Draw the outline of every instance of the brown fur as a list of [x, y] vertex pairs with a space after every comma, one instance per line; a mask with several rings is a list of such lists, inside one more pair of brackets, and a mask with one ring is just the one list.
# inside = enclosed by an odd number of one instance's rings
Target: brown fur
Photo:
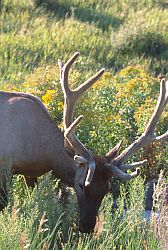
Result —
[[[64, 147], [64, 139], [63, 134], [59, 129], [40, 100], [31, 95], [22, 93], [16, 93], [0, 92], [0, 165], [0, 178], [2, 185], [0, 189], [0, 193], [4, 198], [4, 189], [6, 193], [6, 178], [5, 173], [10, 172], [13, 174], [24, 174], [28, 186], [34, 186], [37, 177], [42, 175], [52, 170], [55, 176], [64, 182], [75, 187], [76, 192], [80, 209], [80, 226], [81, 230], [86, 232], [93, 231], [95, 224], [96, 218], [101, 201], [108, 191], [108, 180], [110, 175], [107, 169], [104, 165], [107, 161], [107, 158], [103, 157], [95, 158], [96, 162], [96, 170], [91, 185], [87, 189], [79, 187], [79, 184], [84, 174], [87, 170], [86, 166], [78, 165], [71, 157], [73, 156], [68, 153]], [[6, 202], [0, 206], [2, 210], [6, 206]]]

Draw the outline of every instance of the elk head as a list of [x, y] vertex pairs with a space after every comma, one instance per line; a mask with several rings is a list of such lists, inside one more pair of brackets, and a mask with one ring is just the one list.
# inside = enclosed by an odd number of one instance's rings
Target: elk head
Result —
[[125, 181], [134, 178], [140, 174], [139, 168], [135, 171], [129, 174], [126, 171], [132, 169], [142, 166], [146, 163], [146, 160], [141, 161], [130, 164], [126, 163], [129, 158], [141, 148], [150, 143], [158, 141], [162, 141], [168, 139], [168, 132], [160, 136], [155, 136], [154, 131], [165, 106], [168, 100], [168, 90], [166, 90], [166, 83], [164, 79], [161, 80], [160, 86], [160, 95], [154, 112], [143, 134], [122, 152], [119, 155], [119, 151], [122, 141], [111, 150], [103, 157], [93, 157], [92, 155], [80, 141], [75, 134], [75, 129], [83, 117], [81, 114], [74, 122], [73, 120], [73, 115], [76, 102], [82, 94], [87, 90], [101, 77], [104, 72], [104, 69], [102, 69], [89, 79], [74, 90], [71, 90], [68, 84], [68, 77], [71, 66], [75, 61], [79, 54], [77, 51], [68, 61], [64, 66], [60, 58], [58, 62], [60, 71], [60, 80], [64, 96], [64, 113], [63, 117], [64, 123], [64, 130], [65, 146], [68, 147], [71, 152], [74, 152], [74, 159], [77, 163], [75, 182], [74, 184], [80, 209], [80, 230], [84, 232], [92, 232], [94, 229], [99, 208], [102, 200], [109, 190], [109, 181], [112, 176], [116, 176]]

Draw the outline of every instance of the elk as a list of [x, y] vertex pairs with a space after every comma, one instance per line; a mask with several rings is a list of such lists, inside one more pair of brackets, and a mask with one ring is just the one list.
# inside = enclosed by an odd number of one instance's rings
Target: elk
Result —
[[[119, 155], [119, 151], [122, 140], [111, 150], [103, 156], [93, 156], [77, 137], [74, 130], [84, 116], [80, 115], [74, 122], [73, 117], [75, 105], [80, 96], [86, 91], [101, 77], [104, 72], [104, 68], [99, 71], [93, 76], [74, 90], [70, 88], [68, 83], [70, 70], [80, 53], [77, 52], [64, 64], [59, 58], [58, 63], [60, 71], [60, 81], [64, 96], [64, 109], [63, 113], [64, 133], [59, 129], [43, 104], [39, 99], [31, 95], [23, 93], [18, 93], [0, 92], [0, 112], [1, 116], [0, 125], [0, 136], [1, 140], [0, 149], [0, 175], [1, 187], [0, 191], [2, 198], [6, 189], [6, 173], [19, 174], [33, 178], [40, 176], [52, 170], [55, 176], [75, 188], [80, 212], [80, 218], [79, 227], [82, 232], [92, 232], [94, 229], [99, 208], [102, 200], [109, 190], [109, 182], [112, 177], [116, 176], [125, 181], [135, 178], [140, 172], [138, 167], [142, 166], [147, 162], [145, 160], [129, 164], [126, 161], [141, 148], [150, 143], [157, 141], [165, 141], [168, 137], [168, 132], [159, 136], [155, 136], [154, 131], [161, 115], [168, 100], [168, 85], [164, 79], [161, 80], [160, 87], [160, 95], [154, 112], [142, 135], [123, 151]], [[127, 173], [127, 170], [138, 168], [131, 173]], [[1, 210], [7, 204], [1, 204]]]

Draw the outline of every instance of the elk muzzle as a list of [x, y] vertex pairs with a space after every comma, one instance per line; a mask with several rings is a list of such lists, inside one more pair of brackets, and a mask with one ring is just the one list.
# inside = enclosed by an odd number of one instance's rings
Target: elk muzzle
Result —
[[94, 230], [96, 223], [96, 217], [91, 218], [93, 219], [88, 219], [90, 218], [83, 220], [81, 219], [79, 223], [79, 230], [84, 233], [90, 233], [94, 232]]

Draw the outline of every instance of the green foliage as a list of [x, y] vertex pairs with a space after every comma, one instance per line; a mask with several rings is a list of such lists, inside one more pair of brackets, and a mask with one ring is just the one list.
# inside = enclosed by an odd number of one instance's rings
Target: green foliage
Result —
[[[7, 208], [4, 213], [0, 215], [0, 249], [6, 249], [6, 247], [13, 250], [18, 249], [73, 249], [111, 249], [120, 246], [121, 249], [135, 249], [137, 245], [141, 250], [145, 246], [147, 249], [159, 249], [159, 245], [157, 241], [150, 230], [149, 225], [142, 219], [143, 203], [144, 195], [142, 178], [138, 177], [136, 180], [132, 181], [129, 187], [129, 195], [124, 187], [121, 187], [121, 194], [118, 200], [119, 208], [113, 215], [111, 212], [112, 196], [109, 194], [104, 200], [101, 209], [101, 213], [97, 223], [97, 227], [93, 236], [89, 235], [85, 235], [77, 232], [76, 223], [76, 213], [77, 209], [74, 200], [73, 191], [70, 190], [68, 203], [63, 204], [60, 200], [60, 193], [61, 191], [58, 186], [58, 182], [52, 181], [49, 173], [45, 178], [43, 178], [35, 189], [31, 191], [25, 186], [21, 177], [14, 178], [13, 185], [14, 203], [11, 211]], [[124, 212], [124, 204], [126, 196], [129, 204], [129, 212]]]
[[0, 249], [5, 249], [5, 245], [9, 249], [21, 249], [25, 248], [32, 249], [44, 249], [44, 246], [48, 247], [53, 244], [59, 244], [60, 231], [61, 229], [61, 238], [67, 240], [67, 235], [66, 233], [71, 226], [75, 224], [76, 216], [76, 212], [74, 204], [76, 203], [72, 189], [69, 193], [69, 199], [67, 203], [63, 204], [61, 201], [61, 190], [58, 186], [58, 181], [51, 180], [51, 174], [49, 174], [43, 178], [35, 188], [34, 190], [29, 190], [26, 186], [22, 177], [20, 176], [14, 179], [13, 184], [13, 197], [10, 199], [9, 204], [4, 213], [0, 215], [0, 222], [1, 226], [0, 233]]
[[[114, 146], [123, 138], [124, 138], [123, 148], [130, 144], [131, 141], [141, 135], [150, 118], [155, 107], [157, 98], [159, 91], [159, 81], [149, 75], [142, 66], [138, 65], [136, 66], [129, 66], [118, 72], [114, 77], [110, 72], [106, 72], [102, 78], [96, 83], [88, 93], [86, 93], [77, 105], [75, 116], [82, 114], [84, 115], [84, 120], [77, 131], [78, 135], [87, 147], [99, 154], [105, 154], [108, 150]], [[4, 90], [24, 91], [35, 95], [39, 97], [47, 107], [52, 116], [56, 121], [59, 126], [62, 130], [63, 101], [63, 96], [59, 81], [59, 73], [58, 66], [52, 65], [54, 66], [48, 66], [36, 68], [34, 72], [25, 79], [25, 82], [20, 85], [18, 89], [14, 85], [8, 84], [4, 85]], [[166, 143], [156, 143], [146, 148], [136, 156], [134, 156], [134, 160], [137, 160], [147, 158], [148, 162], [147, 168], [142, 171], [144, 176], [148, 179], [156, 177], [162, 168], [167, 173], [167, 156]], [[168, 110], [166, 109], [161, 118], [156, 131], [159, 135], [167, 132]], [[70, 77], [71, 89], [75, 88], [81, 81], [81, 77], [78, 71], [74, 69]]]
[[[123, 147], [125, 147], [142, 134], [150, 118], [155, 107], [159, 91], [159, 82], [153, 78], [140, 66], [129, 66], [119, 72], [114, 76], [107, 72], [104, 75], [81, 102], [78, 109], [78, 114], [84, 114], [85, 119], [81, 126], [79, 133], [80, 137], [85, 143], [89, 147], [95, 150], [100, 154], [104, 153], [114, 146], [124, 137]], [[167, 156], [166, 143], [159, 143], [150, 146], [136, 156], [134, 156], [134, 160], [148, 158], [148, 165], [143, 171], [144, 176], [148, 179], [156, 177], [162, 168], [167, 173]], [[167, 130], [168, 114], [168, 110], [166, 109], [157, 127], [157, 134], [164, 134]]]
[[40, 1], [47, 3], [53, 7], [48, 11], [43, 4], [37, 8], [33, 0], [26, 1], [20, 0], [5, 0], [3, 2], [1, 16], [1, 31], [0, 60], [3, 62], [0, 67], [1, 77], [1, 84], [5, 81], [18, 83], [23, 81], [28, 73], [32, 72], [33, 68], [42, 65], [55, 63], [58, 57], [62, 57], [66, 60], [74, 51], [79, 50], [83, 56], [83, 60], [79, 62], [79, 69], [83, 61], [86, 61], [85, 68], [86, 72], [91, 72], [95, 71], [99, 64], [115, 72], [124, 67], [131, 64], [142, 64], [154, 74], [162, 73], [166, 74], [168, 53], [167, 46], [168, 39], [166, 29], [167, 25], [168, 15], [163, 1], [158, 2], [154, 1], [109, 1], [80, 1], [75, 0], [71, 1]]
[[[86, 93], [77, 106], [76, 115], [84, 114], [84, 120], [81, 124], [77, 132], [79, 137], [86, 146], [99, 154], [105, 154], [108, 150], [114, 146], [123, 138], [124, 138], [123, 148], [130, 144], [132, 141], [142, 134], [151, 116], [154, 109], [159, 91], [159, 82], [147, 73], [142, 66], [128, 66], [128, 67], [120, 71], [113, 77], [110, 72], [106, 72], [102, 78], [96, 83], [88, 93]], [[63, 99], [63, 96], [59, 81], [59, 71], [57, 66], [38, 67], [32, 74], [27, 77], [25, 81], [18, 90], [34, 94], [40, 98], [47, 107], [52, 116], [56, 121], [59, 127], [62, 129]], [[137, 160], [147, 158], [148, 160], [148, 165], [142, 172], [147, 179], [158, 177], [157, 176], [162, 168], [167, 173], [167, 143], [156, 143], [147, 147], [132, 159]], [[162, 134], [167, 131], [168, 111], [166, 108], [157, 127], [157, 133]], [[76, 82], [80, 81], [80, 74], [75, 69], [70, 76], [71, 87], [75, 89]], [[4, 85], [4, 90], [17, 90], [15, 86], [9, 85]]]
[[[94, 73], [101, 67], [106, 67], [106, 73], [79, 102], [74, 116], [84, 113], [84, 119], [76, 132], [85, 145], [100, 154], [104, 154], [124, 137], [123, 149], [141, 134], [151, 115], [155, 105], [159, 89], [159, 84], [155, 77], [159, 73], [167, 74], [168, 63], [168, 36], [167, 32], [168, 18], [167, 6], [165, 1], [150, 0], [146, 1], [124, 0], [113, 1], [105, 0], [65, 0], [4, 0], [1, 5], [1, 15], [0, 72], [0, 78], [1, 90], [10, 91], [22, 91], [36, 95], [42, 100], [61, 129], [62, 125], [63, 97], [59, 82], [59, 71], [56, 65], [57, 59], [62, 57], [65, 62], [75, 51], [80, 51], [81, 55], [70, 74], [70, 84], [73, 89]], [[80, 234], [76, 225], [78, 215], [74, 194], [71, 189], [67, 205], [61, 201], [61, 191], [57, 181], [53, 181], [47, 176], [43, 178], [38, 186], [32, 191], [28, 190], [20, 176], [13, 180], [13, 194], [9, 198], [9, 206], [0, 217], [0, 249], [104, 249], [160, 249], [159, 244], [148, 225], [142, 219], [143, 201], [144, 197], [142, 179], [138, 178], [125, 186], [121, 186], [118, 200], [119, 208], [114, 214], [111, 213], [112, 195], [108, 195], [103, 202], [94, 236]], [[135, 156], [133, 160], [148, 159], [148, 165], [142, 172], [144, 178], [157, 177], [160, 170], [168, 171], [168, 144], [153, 144]], [[167, 131], [168, 117], [168, 110], [166, 109], [157, 128], [157, 133], [163, 133]], [[113, 179], [112, 184], [113, 190], [119, 193], [117, 181]], [[124, 213], [124, 203], [126, 199], [129, 211]]]

